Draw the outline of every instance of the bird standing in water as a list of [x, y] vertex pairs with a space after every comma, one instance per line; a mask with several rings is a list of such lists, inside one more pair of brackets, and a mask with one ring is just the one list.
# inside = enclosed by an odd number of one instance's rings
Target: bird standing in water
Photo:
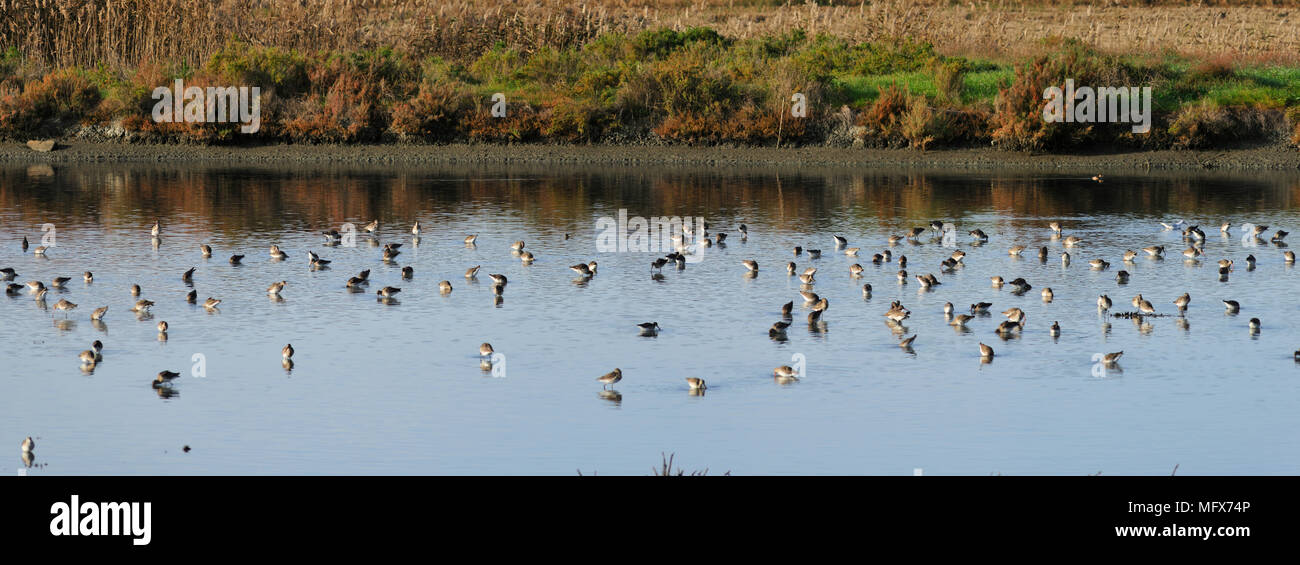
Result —
[[616, 369], [597, 378], [598, 382], [602, 383], [602, 389], [606, 388], [611, 385], [620, 382], [622, 378], [622, 374], [621, 369], [617, 368]]

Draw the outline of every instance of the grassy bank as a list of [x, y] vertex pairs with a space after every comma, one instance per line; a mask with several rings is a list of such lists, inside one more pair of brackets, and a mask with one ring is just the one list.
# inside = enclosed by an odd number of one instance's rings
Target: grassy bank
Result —
[[[537, 22], [477, 29], [453, 37], [447, 29], [429, 36], [427, 45], [408, 40], [392, 46], [306, 50], [278, 45], [262, 46], [229, 37], [206, 46], [171, 47], [174, 58], [139, 54], [165, 51], [154, 39], [129, 35], [76, 49], [58, 32], [42, 44], [59, 48], [36, 50], [33, 38], [5, 26], [0, 65], [0, 135], [10, 139], [80, 135], [93, 138], [204, 143], [271, 142], [519, 142], [837, 145], [928, 148], [996, 145], [1005, 149], [1063, 151], [1104, 143], [1133, 148], [1210, 148], [1245, 142], [1284, 142], [1300, 145], [1300, 61], [1159, 51], [1128, 54], [1102, 50], [1076, 39], [1044, 38], [1022, 47], [1023, 54], [977, 56], [905, 34], [864, 41], [796, 28], [777, 33], [728, 35], [708, 27], [626, 30], [576, 17], [561, 24], [558, 15], [550, 29], [528, 43], [518, 33]], [[1128, 125], [1049, 124], [1042, 120], [1043, 90], [1068, 78], [1083, 86], [1152, 86], [1154, 117], [1151, 134], [1132, 134]], [[251, 136], [238, 133], [238, 124], [156, 123], [151, 117], [153, 88], [183, 77], [187, 86], [261, 86], [261, 131]], [[790, 117], [791, 94], [806, 96], [807, 116]], [[491, 116], [494, 93], [507, 96], [507, 117]]]

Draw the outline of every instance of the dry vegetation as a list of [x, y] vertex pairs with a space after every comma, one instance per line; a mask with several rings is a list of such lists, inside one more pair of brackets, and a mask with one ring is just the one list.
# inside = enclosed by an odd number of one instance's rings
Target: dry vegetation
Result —
[[[151, 89], [183, 76], [189, 85], [261, 85], [264, 139], [333, 142], [412, 140], [740, 143], [847, 143], [920, 148], [993, 142], [1017, 150], [1060, 149], [1101, 142], [1150, 147], [1203, 147], [1230, 141], [1300, 139], [1300, 1], [1121, 1], [1105, 3], [1033, 1], [959, 2], [946, 0], [800, 3], [757, 0], [610, 0], [580, 4], [550, 0], [515, 3], [417, 0], [0, 0], [0, 136], [66, 135], [91, 125], [128, 139], [220, 143], [237, 139], [229, 124], [156, 124], [149, 117]], [[1156, 131], [1140, 138], [1118, 129], [1067, 127], [1038, 120], [1042, 88], [1067, 77], [1153, 86], [1157, 93]], [[789, 93], [807, 93], [812, 110], [807, 119], [788, 119]], [[492, 119], [486, 97], [504, 91], [512, 102], [508, 119]]]
[[1295, 61], [1300, 55], [1300, 3], [1290, 0], [1197, 2], [1136, 0], [1103, 2], [898, 0], [793, 2], [774, 0], [643, 0], [486, 2], [459, 0], [107, 0], [5, 0], [0, 3], [0, 40], [55, 66], [111, 64], [132, 67], [157, 60], [199, 64], [230, 37], [252, 44], [304, 51], [391, 48], [420, 55], [433, 54], [451, 58], [473, 56], [499, 42], [528, 52], [543, 47], [570, 47], [606, 32], [635, 32], [663, 27], [680, 30], [707, 26], [725, 36], [741, 39], [783, 34], [800, 28], [812, 36], [825, 33], [857, 42], [907, 36], [931, 43], [941, 52], [958, 55], [1029, 56], [1036, 42], [1049, 37], [1073, 37], [1112, 51], [1133, 53], [1172, 50], [1191, 56], [1231, 55], [1241, 57]]

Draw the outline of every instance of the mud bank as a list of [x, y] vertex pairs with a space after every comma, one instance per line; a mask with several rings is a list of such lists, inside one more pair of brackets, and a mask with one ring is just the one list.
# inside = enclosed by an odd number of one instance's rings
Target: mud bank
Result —
[[1300, 151], [1281, 145], [1207, 151], [1100, 152], [1089, 154], [1034, 154], [985, 148], [920, 151], [908, 149], [876, 149], [821, 147], [778, 148], [766, 147], [725, 147], [573, 145], [522, 144], [518, 145], [471, 144], [429, 145], [393, 144], [353, 145], [305, 145], [285, 144], [253, 146], [160, 145], [76, 142], [62, 143], [51, 153], [36, 152], [21, 143], [0, 143], [0, 163], [109, 163], [300, 164], [383, 164], [406, 165], [435, 164], [534, 164], [557, 165], [765, 167], [795, 168], [806, 167], [913, 167], [949, 169], [1106, 172], [1227, 170], [1232, 171], [1300, 171]]

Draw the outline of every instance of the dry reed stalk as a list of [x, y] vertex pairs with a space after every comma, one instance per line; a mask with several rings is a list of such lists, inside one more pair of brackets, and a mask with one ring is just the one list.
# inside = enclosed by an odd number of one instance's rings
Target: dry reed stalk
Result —
[[1300, 56], [1300, 2], [1289, 0], [1197, 2], [1120, 2], [1104, 6], [1080, 5], [1070, 2], [995, 0], [955, 3], [939, 0], [885, 0], [827, 5], [791, 1], [781, 5], [727, 0], [596, 0], [576, 5], [567, 0], [534, 0], [509, 4], [469, 0], [162, 0], [4, 0], [0, 2], [0, 47], [15, 48], [30, 60], [53, 67], [106, 64], [123, 68], [158, 62], [197, 65], [229, 39], [308, 52], [392, 47], [419, 55], [434, 54], [451, 58], [472, 58], [500, 41], [528, 52], [545, 46], [566, 48], [606, 32], [634, 32], [664, 26], [679, 28], [707, 26], [728, 37], [743, 38], [784, 33], [799, 27], [811, 33], [828, 33], [858, 42], [905, 35], [935, 43], [936, 48], [949, 54], [1022, 55], [1034, 49], [1040, 39], [1056, 36], [1080, 38], [1115, 52], [1154, 53], [1171, 50], [1194, 56], [1234, 54], [1259, 60], [1296, 61]]

